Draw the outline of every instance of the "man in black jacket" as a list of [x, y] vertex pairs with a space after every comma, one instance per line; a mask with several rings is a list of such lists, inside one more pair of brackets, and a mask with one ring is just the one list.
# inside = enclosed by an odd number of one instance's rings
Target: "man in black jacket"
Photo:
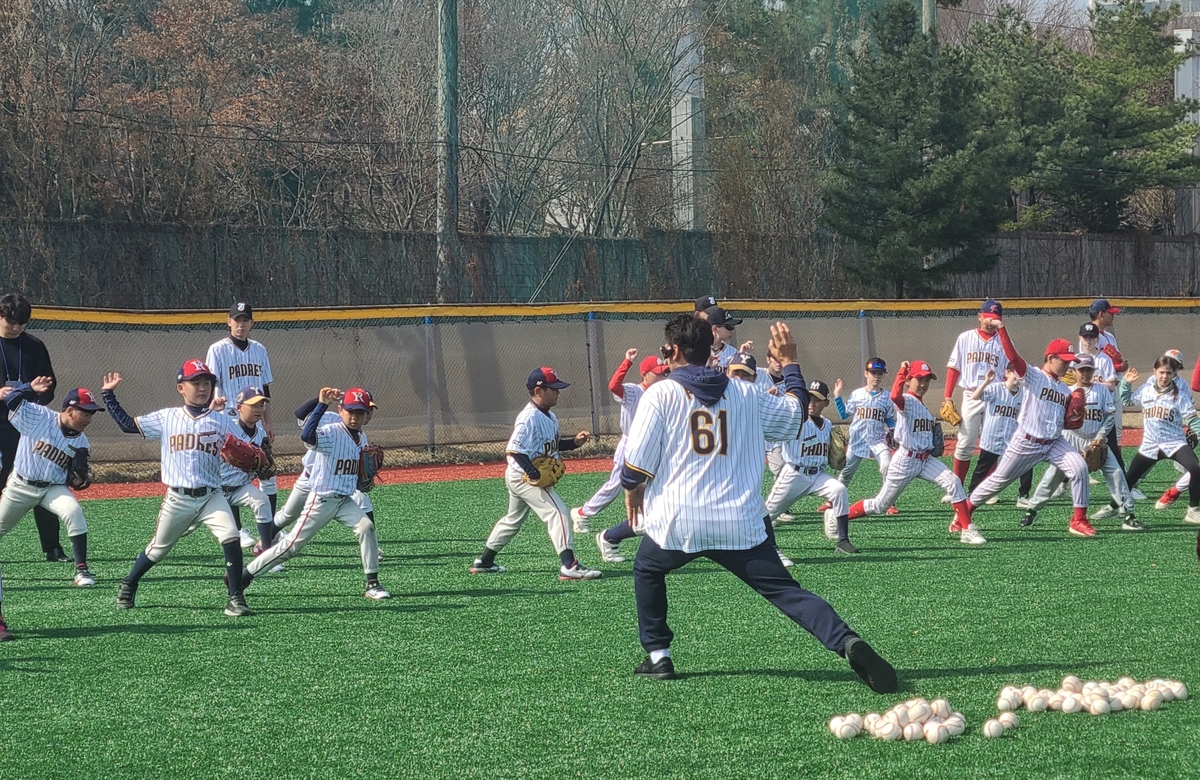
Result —
[[[31, 305], [25, 297], [18, 293], [10, 293], [0, 297], [0, 365], [4, 373], [4, 384], [10, 386], [31, 381], [40, 376], [55, 378], [46, 346], [38, 339], [24, 331], [31, 317]], [[35, 522], [43, 550], [49, 561], [71, 561], [60, 543], [58, 518], [47, 509], [39, 506], [34, 509]], [[0, 493], [6, 484], [13, 468], [19, 438], [19, 434], [9, 421], [6, 413], [0, 416], [0, 456], [2, 463], [0, 470]], [[49, 404], [54, 399], [55, 380], [48, 391], [37, 396], [36, 403], [43, 405]]]

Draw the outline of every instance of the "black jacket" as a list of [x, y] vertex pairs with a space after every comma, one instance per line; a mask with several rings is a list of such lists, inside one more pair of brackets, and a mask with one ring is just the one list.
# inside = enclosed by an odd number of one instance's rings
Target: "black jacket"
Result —
[[[48, 352], [43, 342], [26, 331], [15, 339], [0, 339], [0, 372], [4, 372], [4, 383], [15, 382], [29, 382], [39, 376], [55, 377]], [[18, 434], [9, 421], [7, 415], [0, 416], [0, 436], [14, 436]], [[56, 385], [56, 379], [49, 392], [37, 395], [36, 403], [46, 405], [53, 401]]]

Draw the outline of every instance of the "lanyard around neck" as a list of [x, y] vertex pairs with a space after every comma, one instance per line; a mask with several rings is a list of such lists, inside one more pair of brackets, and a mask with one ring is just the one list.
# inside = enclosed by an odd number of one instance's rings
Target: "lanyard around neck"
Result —
[[[17, 345], [18, 369], [16, 377], [14, 377], [15, 381], [20, 382], [22, 378], [21, 376], [23, 369], [23, 350], [19, 342]], [[0, 346], [0, 357], [4, 361], [5, 374], [4, 378], [6, 382], [9, 381], [10, 375], [9, 365], [7, 361], [7, 352]]]

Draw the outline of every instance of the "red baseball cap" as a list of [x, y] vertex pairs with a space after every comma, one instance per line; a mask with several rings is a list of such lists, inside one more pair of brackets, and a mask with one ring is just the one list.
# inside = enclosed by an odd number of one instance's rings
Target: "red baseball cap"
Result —
[[1059, 338], [1053, 340], [1048, 344], [1044, 353], [1046, 357], [1057, 357], [1068, 362], [1074, 362], [1076, 358], [1071, 345], [1067, 340]]
[[658, 356], [648, 356], [641, 361], [639, 372], [644, 375], [648, 373], [657, 374], [669, 373], [670, 368], [664, 360]]
[[215, 381], [216, 377], [210, 368], [201, 359], [190, 359], [183, 364], [178, 374], [177, 381], [181, 382], [195, 379], [203, 376], [207, 376]]
[[918, 378], [929, 377], [934, 380], [938, 379], [931, 367], [927, 362], [919, 360], [915, 360], [910, 363], [908, 371], [908, 378]]
[[70, 391], [64, 399], [63, 406], [64, 410], [70, 407], [74, 407], [89, 412], [95, 412], [103, 408], [96, 403], [93, 393], [86, 388], [77, 388]]
[[372, 397], [370, 393], [362, 388], [355, 387], [349, 389], [344, 393], [341, 403], [342, 408], [349, 410], [369, 411], [372, 406]]

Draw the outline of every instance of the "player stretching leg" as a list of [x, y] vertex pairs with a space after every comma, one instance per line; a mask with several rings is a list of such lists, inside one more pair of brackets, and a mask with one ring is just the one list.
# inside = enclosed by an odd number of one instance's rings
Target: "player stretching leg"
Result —
[[[222, 489], [231, 508], [244, 506], [250, 509], [260, 530], [269, 525], [273, 528], [273, 517], [268, 498], [252, 481], [255, 476], [225, 462], [222, 467]], [[267, 440], [267, 435], [261, 421], [270, 402], [260, 388], [248, 385], [239, 391], [235, 404], [236, 415], [232, 433], [239, 439], [261, 448]], [[241, 545], [245, 547], [244, 538]]]
[[[885, 360], [874, 356], [865, 365], [863, 374], [865, 382], [864, 386], [852, 392], [847, 402], [841, 399], [842, 382], [839, 378], [834, 385], [834, 403], [841, 420], [851, 419], [848, 431], [848, 442], [845, 465], [838, 476], [838, 481], [848, 489], [861, 463], [868, 458], [874, 458], [877, 462], [881, 475], [886, 475], [892, 458], [892, 452], [887, 443], [888, 435], [895, 425], [894, 407], [890, 397], [883, 387], [883, 378], [887, 372]], [[886, 513], [890, 515], [899, 514], [895, 506], [889, 506]], [[831, 504], [824, 504], [819, 511], [829, 511]]]
[[[295, 526], [249, 564], [242, 578], [247, 585], [264, 570], [296, 557], [320, 530], [333, 519], [352, 529], [359, 541], [361, 561], [366, 579], [365, 598], [380, 601], [391, 596], [379, 583], [378, 547], [374, 524], [351, 496], [361, 487], [360, 470], [364, 449], [368, 444], [362, 425], [371, 408], [371, 395], [363, 388], [351, 388], [343, 393], [335, 388], [324, 387], [320, 390], [317, 403], [307, 417], [301, 430], [301, 439], [313, 457], [308, 469], [309, 492]], [[337, 421], [325, 421], [329, 405], [341, 400]]]
[[[984, 383], [984, 379], [989, 369], [1001, 376], [1009, 362], [996, 336], [997, 330], [993, 323], [1002, 320], [1002, 305], [994, 300], [988, 299], [983, 302], [978, 317], [979, 327], [960, 334], [948, 361], [942, 419], [950, 419], [957, 414], [953, 402], [953, 395], [956, 385], [963, 388], [963, 405], [953, 458], [953, 471], [962, 483], [966, 483], [972, 455], [977, 444], [987, 405], [971, 398], [971, 392]], [[949, 503], [945, 496], [942, 503]]]
[[163, 559], [193, 523], [199, 521], [208, 527], [223, 548], [229, 600], [225, 608], [226, 616], [237, 617], [253, 614], [243, 596], [241, 580], [243, 555], [236, 526], [221, 487], [221, 446], [227, 434], [232, 433], [236, 423], [222, 411], [224, 398], [214, 398], [215, 378], [206, 364], [194, 358], [184, 363], [178, 374], [177, 387], [183, 401], [183, 406], [164, 409], [133, 418], [123, 409], [114, 393], [121, 380], [120, 373], [109, 373], [104, 378], [102, 397], [109, 413], [122, 431], [161, 441], [160, 470], [167, 492], [160, 509], [153, 538], [137, 557], [129, 574], [120, 584], [117, 597], [117, 609], [133, 609], [140, 580], [155, 564]]
[[1043, 366], [1032, 369], [1017, 352], [1002, 321], [992, 319], [1009, 362], [1024, 381], [1024, 393], [1015, 433], [993, 472], [971, 493], [969, 505], [972, 510], [1002, 490], [1039, 462], [1048, 461], [1069, 479], [1074, 509], [1069, 525], [1070, 533], [1080, 536], [1094, 536], [1096, 532], [1086, 517], [1089, 494], [1087, 465], [1078, 450], [1062, 438], [1063, 429], [1078, 430], [1084, 423], [1084, 392], [1072, 390], [1060, 380], [1076, 357], [1066, 339], [1054, 339], [1045, 348]]
[[[1122, 529], [1128, 531], [1144, 530], [1145, 526], [1135, 517], [1133, 500], [1129, 493], [1125, 475], [1107, 443], [1108, 432], [1115, 423], [1116, 406], [1113, 394], [1105, 384], [1092, 381], [1096, 372], [1094, 356], [1088, 354], [1078, 354], [1074, 370], [1078, 382], [1076, 386], [1084, 392], [1086, 400], [1084, 423], [1077, 431], [1065, 430], [1062, 437], [1084, 454], [1093, 448], [1105, 456], [1100, 469], [1105, 478], [1113, 502], [1092, 513], [1091, 520], [1107, 519], [1118, 515], [1122, 516]], [[1054, 466], [1047, 469], [1030, 502], [1029, 510], [1020, 523], [1023, 528], [1032, 525], [1040, 508], [1049, 501], [1056, 487], [1066, 479]]]
[[1171, 459], [1185, 468], [1189, 476], [1189, 505], [1184, 520], [1189, 523], [1200, 524], [1200, 462], [1188, 442], [1188, 430], [1195, 436], [1200, 436], [1200, 425], [1190, 392], [1182, 389], [1176, 379], [1181, 362], [1165, 355], [1155, 360], [1153, 377], [1137, 390], [1133, 392], [1131, 385], [1139, 379], [1139, 372], [1132, 367], [1126, 372], [1119, 386], [1120, 397], [1124, 406], [1139, 405], [1143, 411], [1144, 426], [1142, 442], [1127, 471], [1131, 491], [1159, 459]]
[[630, 516], [646, 530], [633, 567], [640, 640], [648, 656], [635, 670], [636, 675], [660, 679], [676, 678], [670, 647], [674, 636], [667, 622], [667, 575], [699, 557], [708, 558], [734, 574], [835, 653], [847, 659], [856, 673], [876, 692], [894, 692], [898, 686], [894, 669], [848, 626], [827, 602], [801, 587], [779, 561], [761, 493], [764, 466], [763, 441], [795, 440], [807, 415], [808, 393], [796, 361], [797, 349], [786, 324], [773, 325], [771, 351], [784, 366], [784, 395], [770, 395], [748, 383], [736, 382], [706, 365], [711, 353], [711, 328], [704, 322], [684, 313], [666, 325], [666, 342], [671, 348], [672, 377], [646, 390], [629, 434], [622, 477]]
[[[994, 382], [996, 372], [988, 371], [984, 382], [970, 393], [971, 399], [985, 403], [985, 415], [980, 437], [980, 454], [966, 492], [971, 493], [992, 471], [1016, 430], [1016, 421], [1020, 410], [1022, 394], [1021, 381], [1014, 368], [1010, 365], [1005, 368], [1003, 383]], [[1033, 471], [1031, 469], [1020, 476], [1017, 508], [1028, 508], [1030, 491], [1032, 487]], [[998, 502], [998, 496], [993, 496], [987, 503], [992, 504]]]
[[849, 519], [883, 513], [912, 481], [918, 477], [938, 485], [951, 497], [956, 519], [951, 527], [951, 532], [961, 532], [960, 540], [966, 544], [979, 545], [986, 541], [970, 521], [965, 492], [958, 477], [938, 459], [941, 451], [937, 449], [935, 434], [937, 422], [922, 401], [935, 377], [928, 363], [921, 361], [904, 361], [896, 375], [890, 396], [896, 411], [895, 435], [898, 443], [879, 493], [873, 498], [857, 502], [850, 508]]
[[[570, 510], [575, 534], [589, 533], [589, 519], [600, 513], [621, 494], [620, 473], [623, 456], [625, 437], [638, 402], [645, 389], [669, 373], [669, 368], [659, 356], [649, 356], [642, 360], [639, 369], [641, 383], [623, 383], [637, 356], [637, 350], [632, 348], [625, 353], [624, 359], [610, 379], [609, 390], [620, 405], [620, 424], [621, 436], [614, 451], [612, 472], [604, 484], [582, 507]], [[619, 553], [620, 542], [635, 535], [627, 520], [612, 528], [597, 534], [596, 543], [604, 562], [623, 562], [624, 558]]]
[[[822, 415], [829, 402], [829, 389], [824, 382], [814, 381], [808, 385], [809, 400], [807, 416], [796, 439], [783, 442], [782, 448], [785, 465], [766, 500], [767, 509], [772, 521], [799, 499], [813, 493], [829, 499], [830, 508], [824, 512], [824, 527], [826, 538], [836, 542], [836, 550], [846, 554], [853, 554], [859, 551], [848, 539], [848, 495], [846, 486], [826, 472], [832, 426]], [[780, 553], [781, 560], [787, 567], [793, 564]]]
[[[11, 423], [20, 434], [14, 467], [0, 499], [0, 538], [10, 532], [29, 511], [36, 507], [42, 507], [58, 517], [67, 529], [75, 560], [74, 585], [89, 588], [95, 581], [87, 566], [87, 526], [81, 505], [67, 485], [71, 484], [76, 489], [86, 488], [90, 482], [88, 465], [89, 441], [83, 433], [99, 408], [89, 390], [82, 388], [72, 390], [64, 400], [62, 412], [57, 413], [36, 403], [37, 398], [51, 389], [53, 381], [50, 377], [37, 377], [31, 382], [0, 388], [0, 399], [5, 403]], [[13, 638], [0, 611], [0, 642]]]
[[[1191, 480], [1190, 475], [1186, 471], [1173, 486], [1167, 489], [1154, 506], [1156, 510], [1163, 510], [1175, 503], [1183, 492], [1189, 489]], [[1200, 358], [1198, 358], [1193, 373], [1190, 388], [1192, 392], [1200, 392]], [[1177, 350], [1168, 350], [1166, 355], [1176, 359], [1182, 368], [1183, 362], [1182, 353]], [[1183, 383], [1182, 377], [1177, 377], [1177, 383]], [[1181, 391], [1187, 392], [1187, 388], [1182, 386]], [[1183, 469], [1176, 463], [1177, 470]]]
[[508, 466], [504, 476], [509, 495], [508, 511], [494, 526], [480, 555], [469, 568], [470, 573], [498, 573], [506, 570], [495, 563], [495, 557], [520, 529], [531, 509], [543, 522], [560, 560], [559, 580], [591, 580], [601, 576], [601, 571], [588, 568], [579, 563], [572, 548], [574, 540], [568, 510], [551, 482], [546, 481], [534, 458], [551, 458], [561, 463], [560, 451], [577, 449], [588, 441], [591, 434], [582, 430], [572, 439], [560, 439], [558, 421], [552, 409], [557, 403], [560, 391], [570, 384], [560, 380], [552, 368], [543, 367], [533, 370], [526, 381], [531, 400], [519, 414], [506, 448]]

